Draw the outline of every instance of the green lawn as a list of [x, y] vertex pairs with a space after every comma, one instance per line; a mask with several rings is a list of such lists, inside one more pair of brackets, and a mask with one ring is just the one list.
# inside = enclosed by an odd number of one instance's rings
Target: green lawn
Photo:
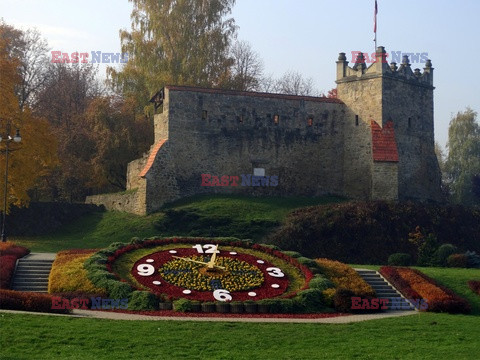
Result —
[[2, 330], [0, 358], [7, 359], [177, 359], [367, 359], [477, 359], [480, 346], [480, 329], [478, 317], [461, 315], [425, 314], [348, 324], [235, 323], [220, 322], [142, 321], [119, 321], [31, 315], [17, 315], [1, 313], [0, 324]]
[[[34, 252], [55, 252], [66, 249], [81, 248], [102, 248], [113, 242], [127, 242], [133, 237], [148, 237], [160, 235], [167, 236], [232, 236], [259, 240], [281, 222], [289, 212], [296, 208], [314, 205], [338, 202], [344, 200], [333, 197], [310, 198], [300, 197], [276, 198], [257, 198], [234, 195], [225, 195], [207, 196], [203, 195], [181, 200], [165, 207], [164, 211], [147, 216], [140, 216], [119, 212], [110, 212], [96, 213], [85, 216], [65, 226], [54, 233], [43, 236], [9, 238], [19, 244], [28, 247]], [[211, 230], [212, 225], [215, 230]]]

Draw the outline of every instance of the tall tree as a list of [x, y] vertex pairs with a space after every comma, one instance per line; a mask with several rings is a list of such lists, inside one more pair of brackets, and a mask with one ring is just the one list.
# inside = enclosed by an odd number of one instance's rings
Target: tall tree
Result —
[[146, 99], [166, 84], [208, 86], [220, 86], [228, 77], [232, 60], [228, 54], [231, 41], [236, 31], [234, 20], [228, 17], [236, 0], [131, 0], [133, 4], [131, 31], [121, 30], [120, 36], [123, 53], [128, 53], [128, 61], [120, 71], [110, 68], [108, 70], [112, 84], [126, 96], [136, 98], [138, 104], [144, 104]]
[[[56, 164], [56, 138], [52, 136], [47, 120], [32, 115], [29, 107], [19, 101], [16, 91], [22, 83], [21, 68], [22, 64], [21, 53], [22, 42], [16, 42], [21, 34], [13, 28], [2, 26], [0, 32], [0, 130], [3, 140], [0, 144], [3, 155], [0, 160], [0, 169], [5, 169], [6, 151], [6, 144], [8, 140], [10, 160], [8, 164], [8, 184], [6, 198], [8, 207], [13, 204], [19, 206], [28, 205], [30, 199], [28, 191], [33, 188], [37, 178], [47, 173]], [[22, 143], [9, 142], [7, 135], [13, 136], [17, 128], [21, 130]], [[5, 185], [3, 176], [1, 177], [0, 186], [0, 196], [3, 200], [5, 195], [4, 190]]]
[[281, 77], [276, 81], [275, 88], [275, 92], [286, 94], [294, 95], [298, 95], [313, 96], [315, 92], [314, 86], [314, 82], [312, 78], [305, 78], [298, 72], [292, 71], [288, 71]]
[[464, 112], [458, 112], [456, 116], [452, 119], [449, 126], [448, 143], [448, 155], [445, 164], [445, 171], [451, 192], [452, 197], [455, 202], [467, 205], [480, 204], [479, 200], [474, 193], [474, 185], [475, 177], [480, 174], [480, 126], [476, 119], [477, 113], [468, 107]]
[[229, 87], [236, 90], [245, 91], [256, 91], [260, 90], [260, 84], [263, 74], [263, 63], [259, 55], [254, 51], [249, 43], [244, 41], [238, 41], [231, 47], [231, 56], [233, 60], [231, 85]]

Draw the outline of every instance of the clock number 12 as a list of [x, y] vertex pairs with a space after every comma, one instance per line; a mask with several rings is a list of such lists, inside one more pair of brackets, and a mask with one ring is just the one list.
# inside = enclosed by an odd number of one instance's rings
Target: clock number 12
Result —
[[[212, 244], [208, 244], [200, 245], [202, 244], [197, 244], [192, 247], [192, 248], [196, 249], [198, 253], [203, 254], [203, 253], [208, 254], [213, 254], [215, 251], [216, 246]], [[216, 253], [220, 253], [219, 249], [218, 251], [217, 249]], [[204, 250], [205, 248], [205, 252]]]

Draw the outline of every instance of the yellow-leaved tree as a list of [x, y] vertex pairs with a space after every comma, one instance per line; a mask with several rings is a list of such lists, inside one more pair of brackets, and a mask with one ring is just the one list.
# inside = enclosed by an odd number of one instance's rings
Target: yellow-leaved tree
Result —
[[[11, 205], [20, 206], [27, 206], [30, 199], [28, 191], [34, 187], [36, 179], [48, 173], [55, 165], [57, 161], [56, 154], [56, 140], [50, 129], [47, 120], [33, 116], [28, 106], [21, 107], [15, 90], [21, 85], [22, 81], [19, 70], [22, 64], [21, 55], [21, 44], [15, 43], [15, 37], [10, 36], [19, 31], [3, 24], [0, 28], [0, 134], [2, 138], [0, 145], [0, 189], [1, 211], [3, 211], [3, 203], [5, 191], [6, 148], [8, 142], [8, 167], [7, 198], [7, 212]], [[8, 137], [15, 137], [17, 128], [20, 132], [21, 142], [10, 141]]]

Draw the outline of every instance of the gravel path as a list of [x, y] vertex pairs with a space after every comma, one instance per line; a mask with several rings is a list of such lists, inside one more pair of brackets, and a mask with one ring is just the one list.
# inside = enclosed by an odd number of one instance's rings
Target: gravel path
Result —
[[52, 316], [64, 316], [82, 318], [93, 318], [115, 320], [138, 320], [161, 321], [206, 321], [229, 322], [282, 323], [314, 323], [341, 324], [394, 317], [412, 315], [419, 312], [413, 311], [391, 311], [378, 314], [353, 315], [332, 317], [328, 318], [278, 318], [272, 317], [252, 318], [242, 317], [228, 318], [217, 316], [206, 317], [184, 316], [177, 316], [173, 317], [167, 316], [157, 316], [141, 315], [115, 312], [82, 310], [72, 310], [72, 315], [44, 313], [42, 313], [8, 310], [0, 310], [0, 313], [7, 313], [26, 314]]

